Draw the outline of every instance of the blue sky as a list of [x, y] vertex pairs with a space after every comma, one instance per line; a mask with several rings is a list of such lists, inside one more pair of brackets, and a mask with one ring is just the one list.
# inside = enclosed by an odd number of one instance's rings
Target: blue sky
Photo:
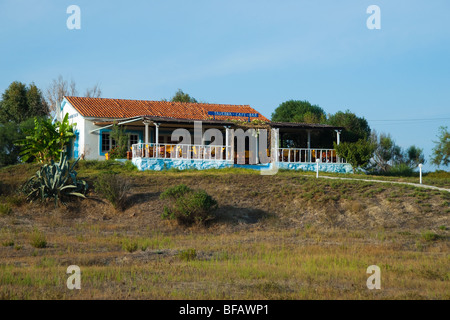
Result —
[[[424, 149], [428, 162], [440, 126], [450, 126], [450, 4], [449, 0], [419, 1], [341, 0], [296, 1], [232, 0], [152, 1], [0, 0], [0, 92], [4, 91], [12, 81], [33, 82], [43, 90], [60, 74], [67, 79], [74, 79], [80, 92], [96, 83], [100, 84], [104, 97], [157, 100], [171, 97], [179, 87], [198, 100], [213, 103], [248, 104], [268, 117], [281, 102], [291, 99], [307, 100], [322, 107], [328, 114], [347, 109], [367, 119], [374, 130], [391, 134], [399, 146], [406, 147], [414, 144]], [[381, 30], [370, 30], [366, 27], [367, 7], [374, 4], [381, 8]], [[73, 4], [81, 8], [81, 30], [70, 30], [66, 27], [67, 7]], [[435, 170], [432, 166], [426, 164], [426, 170]]]

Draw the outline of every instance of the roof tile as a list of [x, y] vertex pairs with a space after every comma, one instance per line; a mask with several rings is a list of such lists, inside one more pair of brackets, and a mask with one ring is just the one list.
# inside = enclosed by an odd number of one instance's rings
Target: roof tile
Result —
[[[190, 103], [163, 101], [131, 100], [120, 99], [94, 98], [66, 96], [67, 101], [84, 117], [88, 117], [111, 118], [115, 119], [124, 118], [129, 118], [141, 116], [151, 116], [195, 120], [208, 120], [212, 117], [207, 113], [211, 111], [245, 113], [258, 113], [260, 117], [251, 119], [257, 119], [265, 121], [269, 121], [267, 118], [248, 105], [231, 105], [219, 104], [197, 103]], [[248, 118], [221, 116], [214, 116], [218, 120], [226, 120], [230, 118], [244, 120], [248, 120]]]

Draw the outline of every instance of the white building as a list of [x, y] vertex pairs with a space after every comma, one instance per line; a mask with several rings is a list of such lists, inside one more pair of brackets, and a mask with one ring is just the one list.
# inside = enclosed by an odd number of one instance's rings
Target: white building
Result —
[[[248, 165], [253, 153], [246, 142], [245, 159], [238, 159], [233, 132], [245, 122], [263, 124], [270, 132], [271, 137], [267, 149], [268, 156], [282, 168], [309, 170], [315, 170], [316, 160], [322, 161], [321, 171], [347, 172], [351, 171], [351, 167], [338, 157], [332, 147], [333, 139], [339, 143], [340, 131], [344, 128], [317, 124], [291, 123], [272, 122], [254, 109], [247, 105], [235, 105], [192, 103], [75, 97], [65, 96], [61, 104], [59, 119], [68, 113], [70, 122], [75, 125], [75, 139], [70, 149], [71, 157], [89, 160], [104, 160], [107, 153], [116, 145], [110, 134], [113, 123], [124, 126], [128, 137], [128, 148], [132, 151], [133, 161], [141, 170], [148, 169], [159, 170], [163, 167], [194, 168], [203, 168], [233, 166], [239, 164]], [[209, 146], [209, 140], [194, 141], [194, 123], [201, 120], [202, 130], [218, 129], [226, 138], [222, 145]], [[173, 130], [183, 128], [192, 133], [192, 141], [179, 146], [178, 141], [172, 141]], [[319, 146], [313, 143], [325, 144]]]

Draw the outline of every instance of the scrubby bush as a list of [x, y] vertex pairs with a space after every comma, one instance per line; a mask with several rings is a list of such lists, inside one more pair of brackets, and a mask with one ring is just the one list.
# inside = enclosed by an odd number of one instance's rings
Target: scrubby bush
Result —
[[14, 240], [13, 240], [10, 239], [6, 240], [2, 242], [2, 246], [7, 247], [13, 247], [15, 243]]
[[178, 253], [178, 257], [182, 260], [185, 261], [189, 261], [194, 260], [197, 258], [197, 254], [196, 249], [192, 248], [190, 249], [182, 250]]
[[126, 251], [131, 253], [136, 251], [138, 248], [138, 243], [135, 241], [127, 239], [125, 239], [122, 243], [122, 248]]
[[414, 171], [411, 167], [406, 164], [402, 163], [398, 164], [397, 164], [391, 167], [385, 175], [396, 176], [409, 177], [414, 175]]
[[163, 219], [176, 219], [181, 225], [191, 225], [195, 223], [200, 223], [204, 224], [209, 220], [213, 218], [212, 212], [217, 208], [217, 201], [214, 199], [203, 190], [193, 190], [185, 185], [181, 184], [170, 188], [161, 194], [160, 199], [167, 199], [171, 200], [171, 206], [164, 206], [164, 211], [162, 215]]
[[7, 204], [1, 204], [0, 202], [0, 215], [11, 215], [12, 211], [11, 207]]
[[95, 191], [106, 199], [112, 204], [114, 208], [121, 211], [125, 210], [129, 191], [131, 187], [129, 180], [125, 177], [116, 173], [108, 172], [99, 175], [94, 183]]
[[175, 186], [168, 189], [163, 192], [160, 196], [161, 199], [165, 199], [172, 198], [177, 199], [184, 196], [186, 194], [193, 191], [192, 189], [187, 186], [183, 184], [181, 184], [176, 186]]
[[363, 139], [361, 139], [356, 142], [343, 142], [338, 145], [334, 142], [334, 147], [339, 157], [344, 158], [352, 167], [354, 171], [358, 168], [364, 168], [368, 165], [373, 154], [375, 149], [375, 145], [371, 142]]
[[44, 233], [41, 232], [35, 229], [32, 233], [30, 239], [30, 244], [35, 248], [45, 248], [47, 245], [47, 241]]
[[117, 159], [126, 158], [126, 153], [128, 149], [128, 135], [125, 131], [125, 128], [120, 126], [115, 123], [112, 125], [111, 138], [115, 140], [117, 144], [113, 149], [111, 149], [109, 153], [110, 159]]
[[429, 242], [434, 241], [441, 239], [441, 237], [440, 235], [435, 233], [431, 231], [426, 231], [421, 233], [421, 238], [424, 240]]
[[25, 200], [24, 196], [19, 194], [13, 194], [7, 197], [6, 198], [6, 203], [11, 206], [15, 206], [18, 207], [24, 204]]
[[127, 161], [121, 162], [123, 161], [109, 160], [80, 160], [78, 164], [77, 168], [83, 170], [99, 170], [108, 171], [121, 172], [138, 171], [137, 167], [133, 165], [131, 161]]
[[432, 172], [425, 174], [428, 178], [448, 179], [450, 179], [450, 173], [449, 171], [439, 170], [434, 171], [436, 172]]

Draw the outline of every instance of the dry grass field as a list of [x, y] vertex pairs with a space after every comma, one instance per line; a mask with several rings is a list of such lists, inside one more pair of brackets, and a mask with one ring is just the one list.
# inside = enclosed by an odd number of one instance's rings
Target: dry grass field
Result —
[[[401, 185], [352, 181], [319, 179], [296, 172], [281, 172], [274, 176], [261, 176], [256, 172], [238, 169], [176, 172], [136, 172], [131, 167], [113, 163], [81, 162], [78, 169], [79, 176], [91, 185], [87, 200], [75, 200], [57, 208], [51, 203], [27, 203], [16, 191], [24, 181], [36, 171], [37, 165], [22, 165], [0, 169], [0, 299], [450, 299], [450, 265], [449, 242], [450, 193]], [[219, 207], [215, 213], [216, 217], [205, 225], [181, 226], [174, 221], [160, 219], [165, 202], [158, 197], [166, 188], [182, 183], [194, 189], [204, 189], [217, 200]], [[104, 170], [116, 171], [131, 184], [125, 211], [117, 211], [91, 187], [98, 174]], [[77, 264], [81, 269], [81, 290], [68, 290], [66, 268]], [[377, 264], [381, 270], [381, 290], [368, 290], [366, 268]], [[429, 178], [430, 184], [448, 187], [449, 176]]]

